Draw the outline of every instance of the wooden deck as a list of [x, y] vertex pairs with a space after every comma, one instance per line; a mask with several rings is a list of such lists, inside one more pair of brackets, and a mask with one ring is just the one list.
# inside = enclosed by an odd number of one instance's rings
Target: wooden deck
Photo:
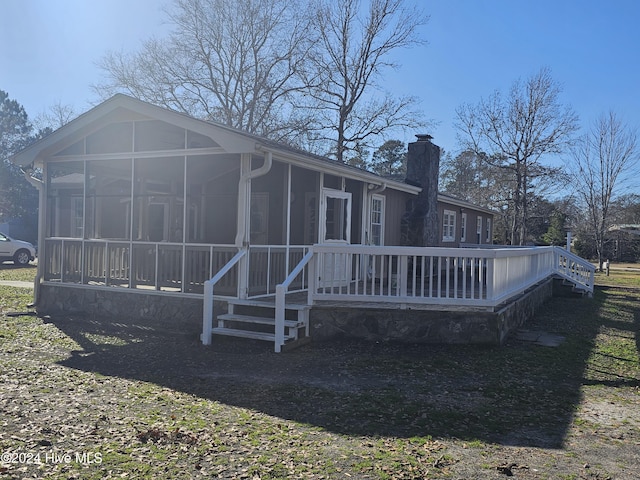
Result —
[[[341, 308], [364, 309], [403, 309], [437, 311], [452, 311], [456, 312], [465, 311], [487, 311], [487, 307], [433, 304], [417, 303], [403, 303], [379, 301], [358, 301], [356, 296], [353, 300], [345, 300], [341, 301], [333, 300], [316, 300], [309, 308]], [[274, 308], [276, 299], [275, 294], [271, 295], [258, 297], [244, 300], [233, 300], [234, 303], [240, 303], [257, 307]], [[286, 293], [286, 305], [307, 305], [307, 292]]]

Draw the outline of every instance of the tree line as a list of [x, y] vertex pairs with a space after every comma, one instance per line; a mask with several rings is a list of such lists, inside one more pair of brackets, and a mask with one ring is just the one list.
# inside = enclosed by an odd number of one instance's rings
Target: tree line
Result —
[[[589, 258], [597, 258], [600, 269], [606, 257], [621, 253], [609, 245], [613, 236], [610, 231], [613, 224], [638, 224], [637, 207], [638, 194], [625, 192], [630, 177], [637, 173], [640, 156], [637, 130], [625, 124], [614, 111], [600, 115], [585, 133], [578, 135], [580, 126], [577, 114], [559, 100], [560, 88], [546, 67], [523, 81], [517, 79], [507, 93], [497, 92], [475, 104], [464, 104], [456, 111], [459, 136], [462, 153], [445, 159], [440, 188], [456, 196], [490, 207], [498, 212], [496, 243], [520, 245], [536, 243], [563, 244], [568, 230], [578, 234], [578, 253]], [[634, 250], [638, 248], [637, 242], [632, 242]], [[636, 260], [638, 251], [631, 256]]]

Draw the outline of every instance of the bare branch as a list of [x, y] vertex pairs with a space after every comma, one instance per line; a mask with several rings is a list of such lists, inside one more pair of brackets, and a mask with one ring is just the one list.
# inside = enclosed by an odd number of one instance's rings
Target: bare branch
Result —
[[305, 57], [309, 48], [308, 21], [299, 11], [305, 5], [289, 0], [247, 0], [240, 2], [232, 0], [175, 0], [167, 13], [175, 28], [170, 37], [162, 40], [152, 39], [145, 43], [141, 51], [136, 54], [108, 53], [99, 65], [107, 75], [107, 82], [94, 88], [102, 97], [109, 96], [116, 92], [123, 92], [150, 102], [206, 119], [218, 121], [237, 128], [269, 137], [286, 129], [286, 115], [292, 111], [290, 96], [303, 90], [300, 75], [306, 61]]
[[418, 10], [410, 12], [405, 8], [403, 0], [372, 0], [365, 15], [361, 14], [361, 4], [359, 0], [345, 0], [341, 2], [318, 0], [314, 23], [317, 33], [316, 45], [310, 57], [311, 68], [307, 73], [307, 83], [310, 87], [308, 108], [324, 111], [317, 119], [317, 129], [327, 132], [323, 135], [335, 145], [331, 152], [338, 161], [344, 161], [344, 155], [348, 150], [369, 147], [371, 140], [394, 128], [424, 126], [424, 121], [417, 109], [415, 99], [394, 99], [385, 94], [375, 96], [383, 100], [372, 100], [377, 88], [376, 82], [384, 68], [397, 66], [390, 60], [389, 54], [398, 49], [423, 44], [423, 40], [418, 37], [418, 29], [427, 22], [428, 17]]
[[594, 123], [589, 133], [581, 138], [572, 151], [572, 162], [569, 167], [576, 179], [575, 189], [587, 209], [599, 259], [600, 269], [602, 269], [605, 235], [609, 225], [610, 207], [625, 179], [625, 174], [633, 173], [640, 160], [637, 131], [624, 125], [614, 112], [611, 111], [607, 114], [601, 115]]
[[512, 171], [514, 180], [513, 201], [511, 207], [514, 212], [511, 239], [513, 243], [524, 244], [527, 240], [527, 219], [528, 197], [537, 179], [554, 174], [555, 170], [542, 168], [544, 159], [553, 154], [558, 154], [571, 146], [573, 135], [578, 127], [578, 118], [571, 108], [563, 106], [559, 101], [560, 88], [552, 79], [549, 69], [544, 68], [525, 81], [516, 80], [505, 98], [499, 91], [474, 106], [464, 105], [458, 108], [456, 126], [464, 146], [478, 153], [485, 152], [487, 160], [498, 159], [493, 164]]

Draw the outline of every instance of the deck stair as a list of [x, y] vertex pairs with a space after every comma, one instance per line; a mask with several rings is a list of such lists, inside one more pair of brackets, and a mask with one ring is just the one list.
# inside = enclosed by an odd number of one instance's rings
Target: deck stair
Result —
[[[252, 300], [233, 299], [228, 302], [228, 312], [217, 316], [217, 327], [213, 328], [212, 333], [218, 335], [236, 337], [275, 342], [275, 305], [273, 301], [256, 299]], [[310, 340], [309, 331], [309, 305], [287, 304], [285, 312], [285, 345], [289, 348], [306, 344]]]
[[556, 284], [557, 288], [562, 291], [562, 295], [569, 296], [584, 296], [591, 297], [592, 293], [586, 288], [582, 285], [571, 280], [558, 275], [555, 276]]

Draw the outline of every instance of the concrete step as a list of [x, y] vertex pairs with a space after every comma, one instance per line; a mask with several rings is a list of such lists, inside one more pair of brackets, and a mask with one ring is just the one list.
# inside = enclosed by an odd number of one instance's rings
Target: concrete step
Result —
[[[217, 316], [218, 320], [232, 321], [239, 322], [256, 324], [265, 325], [275, 325], [275, 321], [274, 318], [265, 317], [257, 316], [236, 314], [234, 313], [232, 314], [224, 314]], [[285, 327], [292, 328], [299, 328], [304, 326], [304, 322], [289, 320], [284, 320]]]

